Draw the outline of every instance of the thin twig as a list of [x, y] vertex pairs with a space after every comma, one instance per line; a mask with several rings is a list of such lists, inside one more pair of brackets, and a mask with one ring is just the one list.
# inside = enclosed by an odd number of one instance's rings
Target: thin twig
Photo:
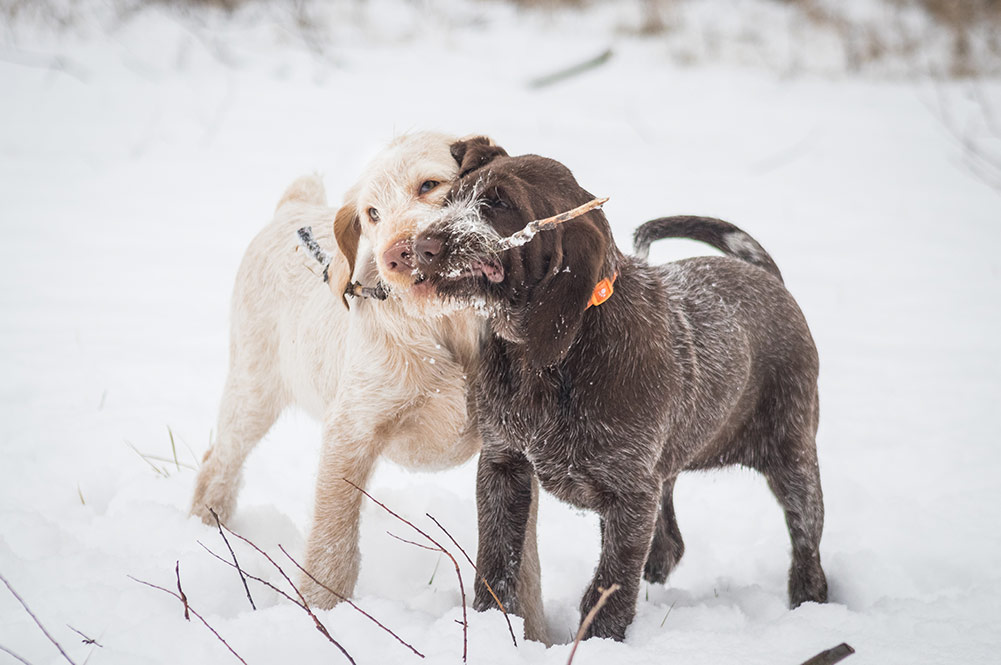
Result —
[[59, 651], [66, 660], [72, 665], [76, 665], [72, 659], [68, 656], [63, 648], [52, 636], [46, 629], [37, 616], [33, 613], [24, 600], [14, 589], [5, 577], [0, 573], [0, 579], [6, 586], [10, 592], [17, 600], [39, 628], [48, 639]]
[[325, 584], [321, 582], [300, 564], [286, 551], [282, 545], [278, 547], [285, 555], [301, 572], [307, 576], [314, 582], [353, 608], [385, 631], [421, 658], [426, 657], [422, 653], [401, 638], [394, 632], [357, 605], [350, 599], [335, 591]]
[[181, 601], [184, 607], [184, 616], [185, 620], [190, 621], [189, 610], [189, 605], [185, 594], [181, 586], [179, 571], [179, 559], [175, 565], [175, 570], [178, 593]]
[[540, 231], [547, 230], [600, 207], [609, 200], [608, 196], [603, 198], [596, 198], [586, 203], [564, 212], [550, 217], [530, 222], [522, 229], [509, 236], [500, 239], [497, 244], [499, 251], [503, 251], [526, 244]]
[[67, 627], [78, 634], [85, 639], [81, 640], [84, 644], [93, 645], [102, 648], [104, 647], [94, 639], [88, 636], [81, 631], [68, 624], [67, 623]]
[[[256, 576], [244, 570], [244, 574], [247, 578], [257, 582], [269, 588], [273, 591], [282, 596], [294, 604], [302, 608], [302, 604], [296, 599], [266, 580]], [[195, 541], [211, 555], [223, 563], [231, 567], [235, 568], [234, 564], [213, 551], [200, 541]]]
[[423, 549], [430, 551], [437, 552], [441, 552], [439, 548], [425, 545], [401, 537], [391, 532], [387, 531], [387, 535], [401, 542]]
[[271, 557], [253, 542], [241, 535], [235, 532], [223, 523], [222, 528], [234, 536], [247, 544], [260, 554], [265, 557], [286, 581], [295, 592], [301, 602], [303, 608], [313, 621], [316, 629], [328, 639], [348, 660], [352, 665], [356, 665], [355, 661], [342, 645], [330, 634], [328, 630], [311, 609], [308, 603], [302, 593], [285, 572], [283, 568], [276, 563]]
[[468, 622], [466, 606], [466, 598], [460, 569], [454, 556], [437, 541], [424, 531], [389, 508], [362, 488], [346, 478], [341, 479], [349, 484], [391, 515], [410, 527], [434, 545], [452, 561], [456, 573], [460, 591], [463, 619], [463, 662], [467, 661], [468, 629]]
[[803, 665], [833, 665], [856, 652], [853, 648], [845, 642], [833, 648], [820, 653], [801, 664]]
[[221, 522], [216, 512], [210, 506], [208, 510], [215, 520], [219, 533], [227, 547], [233, 559], [234, 564], [245, 590], [247, 597], [252, 609], [256, 611], [256, 606], [253, 600], [243, 571], [240, 567], [234, 551], [224, 533]]
[[180, 601], [185, 604], [186, 611], [188, 611], [201, 621], [206, 628], [215, 635], [218, 640], [242, 663], [247, 664], [246, 662], [206, 620], [196, 611], [187, 604], [178, 594], [173, 591], [140, 579], [127, 575], [128, 578], [143, 585], [159, 590], [176, 598]]
[[479, 573], [478, 569], [472, 560], [463, 548], [436, 518], [429, 513], [425, 515], [434, 522], [438, 527], [451, 541], [456, 546], [479, 577], [501, 611], [504, 617], [515, 647], [518, 646], [516, 638], [507, 612], [504, 606], [484, 576]]
[[578, 646], [582, 640], [585, 633], [590, 626], [598, 612], [604, 605], [613, 593], [620, 589], [620, 584], [613, 583], [608, 589], [598, 588], [601, 594], [595, 604], [584, 618], [578, 631], [566, 665], [571, 665]]
[[0, 644], [0, 651], [6, 653], [12, 657], [25, 665], [32, 665], [31, 663], [14, 652]]

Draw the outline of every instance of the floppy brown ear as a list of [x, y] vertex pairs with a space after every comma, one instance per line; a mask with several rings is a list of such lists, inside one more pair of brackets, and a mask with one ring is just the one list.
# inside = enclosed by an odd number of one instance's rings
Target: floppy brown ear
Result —
[[522, 322], [522, 337], [528, 349], [527, 354], [530, 364], [535, 368], [547, 367], [561, 360], [574, 341], [595, 287], [602, 278], [612, 276], [601, 274], [609, 244], [604, 234], [589, 221], [582, 220], [577, 223], [572, 222], [563, 228], [546, 278], [534, 288]]
[[499, 156], [508, 156], [507, 152], [499, 146], [493, 144], [492, 140], [484, 136], [474, 136], [474, 137], [458, 141], [452, 144], [450, 148], [451, 154], [459, 166], [459, 174], [460, 178], [484, 165]]
[[357, 214], [356, 206], [352, 201], [341, 207], [335, 215], [334, 226], [334, 234], [341, 256], [335, 256], [331, 264], [331, 269], [329, 275], [329, 285], [333, 293], [341, 298], [344, 306], [348, 307], [345, 290], [353, 274], [357, 253], [360, 235], [360, 221]]

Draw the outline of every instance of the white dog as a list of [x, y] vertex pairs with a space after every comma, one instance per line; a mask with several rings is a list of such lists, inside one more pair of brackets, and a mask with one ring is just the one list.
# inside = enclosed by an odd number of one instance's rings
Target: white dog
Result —
[[[251, 242], [240, 267], [232, 300], [230, 365], [218, 418], [218, 437], [199, 470], [191, 511], [211, 525], [210, 506], [224, 521], [233, 514], [244, 460], [287, 406], [297, 404], [322, 422], [323, 449], [317, 483], [313, 525], [307, 544], [305, 567], [326, 586], [347, 597], [353, 593], [359, 569], [358, 528], [362, 494], [343, 481], [344, 477], [364, 488], [380, 455], [412, 469], [442, 469], [460, 464], [479, 451], [480, 439], [467, 407], [465, 380], [476, 364], [484, 321], [468, 311], [443, 312], [414, 276], [411, 244], [416, 228], [434, 215], [459, 168], [449, 149], [455, 138], [435, 133], [418, 133], [397, 138], [370, 163], [337, 212], [327, 206], [319, 177], [302, 177], [290, 186], [279, 203], [273, 221]], [[545, 640], [534, 524], [527, 532], [525, 572], [520, 581], [527, 638]], [[329, 287], [306, 267], [312, 259], [296, 245], [296, 229], [312, 225], [319, 245], [333, 250]], [[341, 295], [352, 276], [369, 286], [381, 280], [391, 291], [386, 301], [353, 299], [349, 307]], [[333, 607], [338, 598], [306, 577], [301, 586], [308, 600], [321, 608]]]

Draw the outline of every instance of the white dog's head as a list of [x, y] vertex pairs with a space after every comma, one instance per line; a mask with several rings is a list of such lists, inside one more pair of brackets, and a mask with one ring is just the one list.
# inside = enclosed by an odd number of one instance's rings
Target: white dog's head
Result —
[[339, 271], [333, 276], [331, 286], [335, 293], [343, 293], [354, 271], [360, 237], [364, 236], [370, 244], [379, 277], [398, 296], [416, 295], [421, 289], [414, 290], [416, 280], [412, 243], [416, 229], [438, 213], [443, 198], [458, 174], [458, 165], [449, 148], [459, 138], [434, 132], [421, 132], [398, 137], [369, 163], [358, 183], [347, 192], [344, 204], [336, 214], [334, 229], [339, 250], [347, 260], [347, 272]]

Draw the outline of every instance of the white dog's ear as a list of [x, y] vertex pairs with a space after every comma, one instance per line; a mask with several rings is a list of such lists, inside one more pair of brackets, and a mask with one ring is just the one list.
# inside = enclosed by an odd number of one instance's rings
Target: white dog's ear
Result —
[[346, 204], [341, 207], [335, 215], [334, 226], [334, 233], [338, 248], [344, 260], [336, 262], [336, 268], [330, 276], [330, 288], [336, 295], [340, 296], [345, 307], [348, 307], [345, 290], [353, 275], [360, 237], [360, 222], [357, 212], [357, 207], [353, 200], [349, 200]]

